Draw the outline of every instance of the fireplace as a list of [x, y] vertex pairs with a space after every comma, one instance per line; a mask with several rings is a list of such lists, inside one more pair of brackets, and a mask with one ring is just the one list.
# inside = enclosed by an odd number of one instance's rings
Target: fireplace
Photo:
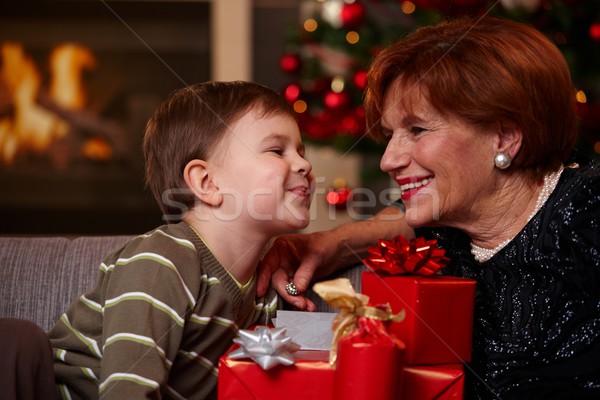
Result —
[[25, 0], [17, 4], [0, 4], [0, 190], [0, 234], [93, 234], [140, 233], [161, 224], [161, 215], [157, 205], [143, 186], [143, 166], [141, 143], [146, 121], [157, 105], [172, 91], [187, 84], [210, 79], [209, 2], [134, 1], [130, 2]]

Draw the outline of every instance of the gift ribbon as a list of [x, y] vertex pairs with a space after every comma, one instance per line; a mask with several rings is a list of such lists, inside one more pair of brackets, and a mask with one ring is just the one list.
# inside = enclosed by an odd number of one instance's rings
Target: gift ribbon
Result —
[[340, 311], [334, 318], [332, 322], [333, 339], [330, 354], [330, 364], [335, 365], [339, 340], [357, 329], [359, 318], [367, 318], [385, 322], [390, 321], [400, 322], [404, 319], [405, 313], [405, 309], [395, 315], [391, 313], [389, 306], [385, 310], [378, 307], [368, 306], [369, 297], [354, 290], [348, 278], [339, 278], [333, 280], [316, 283], [313, 287], [313, 291], [332, 307], [341, 309]]
[[286, 365], [292, 365], [295, 361], [292, 353], [298, 350], [300, 346], [292, 341], [291, 337], [286, 336], [286, 328], [269, 328], [265, 326], [258, 326], [253, 330], [242, 330], [238, 331], [238, 337], [232, 340], [241, 346], [229, 354], [230, 359], [250, 358], [265, 370], [267, 370], [279, 364]]
[[368, 248], [369, 256], [362, 261], [371, 269], [375, 271], [384, 271], [392, 275], [411, 274], [426, 276], [435, 274], [449, 263], [450, 259], [445, 256], [445, 250], [438, 248], [436, 240], [427, 240], [421, 237], [408, 240], [403, 236], [399, 236], [391, 240], [380, 239], [378, 245]]

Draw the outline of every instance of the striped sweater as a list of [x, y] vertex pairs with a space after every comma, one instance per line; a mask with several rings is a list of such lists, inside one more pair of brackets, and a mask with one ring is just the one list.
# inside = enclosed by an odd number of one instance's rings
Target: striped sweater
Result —
[[243, 293], [237, 284], [190, 227], [184, 223], [163, 226], [147, 234], [135, 238], [105, 260], [101, 265], [97, 286], [74, 302], [49, 333], [55, 356], [55, 371], [58, 388], [64, 399], [109, 399], [130, 400], [146, 398], [201, 399], [216, 397], [217, 367], [218, 359], [230, 346], [238, 328], [243, 329], [253, 324], [269, 324], [276, 307], [277, 298], [272, 289], [265, 298], [256, 299], [255, 275], [249, 289]]

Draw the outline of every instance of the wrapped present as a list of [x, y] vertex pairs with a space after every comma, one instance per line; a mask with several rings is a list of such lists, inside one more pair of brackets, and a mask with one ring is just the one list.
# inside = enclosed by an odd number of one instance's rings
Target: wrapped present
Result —
[[443, 365], [421, 366], [404, 366], [402, 376], [402, 384], [401, 399], [420, 400], [459, 400], [463, 398], [465, 380], [463, 366], [462, 364], [447, 364]]
[[279, 365], [266, 371], [254, 361], [247, 359], [233, 359], [228, 356], [230, 352], [235, 351], [233, 347], [229, 352], [220, 359], [219, 366], [218, 389], [218, 399], [229, 400], [265, 400], [272, 399], [301, 400], [311, 399], [320, 400], [329, 400], [333, 399], [334, 368], [329, 364], [329, 351], [313, 351], [299, 350], [294, 353], [295, 363], [289, 366]]
[[237, 337], [232, 341], [241, 346], [229, 354], [229, 358], [236, 359], [250, 358], [265, 370], [270, 369], [280, 364], [286, 365], [290, 365], [294, 364], [294, 356], [291, 354], [301, 347], [294, 342], [288, 335], [287, 337], [285, 328], [272, 328], [265, 326], [258, 326], [253, 330], [240, 330]]
[[358, 329], [340, 339], [334, 379], [334, 400], [361, 400], [370, 398], [382, 400], [395, 400], [399, 398], [401, 386], [399, 375], [403, 365], [404, 345], [397, 339], [389, 335], [380, 321], [370, 318], [359, 318]]
[[369, 256], [363, 261], [372, 271], [362, 272], [362, 293], [370, 297], [370, 304], [389, 304], [393, 314], [403, 309], [406, 313], [403, 323], [392, 323], [389, 328], [390, 333], [395, 335], [406, 344], [405, 363], [410, 365], [429, 364], [450, 364], [470, 361], [471, 357], [475, 281], [468, 279], [440, 275], [436, 273], [448, 263], [443, 250], [438, 248], [435, 241], [429, 241], [422, 238], [407, 240], [402, 236], [391, 241], [381, 240], [378, 246], [369, 249]]
[[331, 329], [332, 321], [336, 314], [332, 312], [316, 312], [277, 310], [277, 317], [273, 320], [276, 327], [285, 328], [289, 336], [299, 345], [302, 350], [330, 350], [333, 335]]
[[[275, 399], [298, 400], [331, 400], [335, 398], [335, 383], [338, 378], [334, 369], [329, 363], [329, 355], [327, 351], [308, 351], [300, 350], [295, 353], [296, 361], [293, 366], [281, 366], [265, 371], [257, 364], [250, 360], [233, 360], [226, 355], [221, 358], [219, 366], [218, 399], [227, 400], [266, 400]], [[447, 364], [443, 365], [419, 366], [404, 366], [401, 375], [396, 374], [396, 381], [401, 383], [398, 399], [423, 400], [459, 400], [463, 398], [464, 384], [464, 373], [462, 364]], [[384, 369], [374, 368], [367, 371], [363, 364], [356, 364], [355, 373], [366, 372], [372, 374], [381, 373]], [[375, 397], [376, 391], [382, 388], [372, 385], [368, 396], [356, 397], [362, 399], [368, 398], [379, 399], [386, 397]]]
[[336, 366], [334, 378], [334, 400], [362, 400], [366, 398], [374, 398], [382, 400], [394, 400], [400, 398], [400, 375], [403, 364], [404, 344], [388, 332], [384, 324], [392, 320], [401, 321], [402, 315], [392, 315], [389, 310], [368, 306], [368, 297], [355, 292], [348, 279], [341, 278], [335, 280], [317, 283], [312, 289], [332, 307], [340, 308], [340, 313], [336, 315], [332, 323], [333, 335], [331, 364]]
[[369, 256], [362, 261], [372, 270], [378, 271], [392, 275], [401, 275], [412, 274], [422, 276], [429, 276], [437, 273], [448, 264], [450, 260], [445, 255], [445, 251], [437, 247], [437, 241], [418, 238], [408, 240], [404, 236], [400, 235], [390, 241], [383, 239], [379, 240], [379, 245], [368, 248]]
[[[285, 328], [275, 328], [257, 325], [254, 329], [240, 330], [232, 348], [219, 360], [218, 399], [277, 399], [281, 398], [302, 400], [309, 398], [328, 400], [332, 399], [334, 370], [329, 363], [329, 351], [299, 351], [299, 345], [292, 341], [291, 337], [287, 336]], [[318, 386], [314, 385], [315, 380], [321, 382]]]

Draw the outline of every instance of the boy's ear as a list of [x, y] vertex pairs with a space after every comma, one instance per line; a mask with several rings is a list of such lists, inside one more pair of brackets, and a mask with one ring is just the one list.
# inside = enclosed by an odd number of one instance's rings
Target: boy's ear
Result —
[[217, 185], [214, 183], [212, 173], [211, 164], [205, 160], [195, 159], [187, 163], [183, 173], [185, 181], [187, 185], [198, 199], [204, 203], [211, 206], [218, 206], [223, 202], [223, 197]]
[[498, 152], [508, 153], [513, 160], [515, 158], [520, 150], [523, 137], [523, 134], [519, 126], [510, 121], [501, 121], [498, 128], [497, 149]]

